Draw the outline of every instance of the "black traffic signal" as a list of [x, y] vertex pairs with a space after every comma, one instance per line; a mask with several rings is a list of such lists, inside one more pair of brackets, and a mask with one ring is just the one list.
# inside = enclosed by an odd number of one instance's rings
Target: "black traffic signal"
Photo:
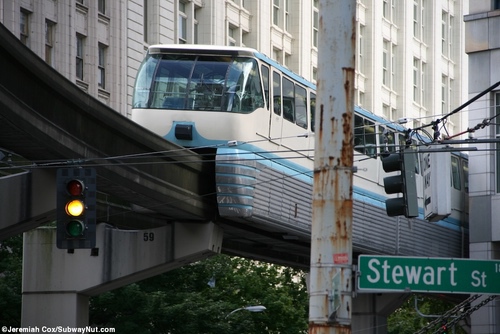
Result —
[[57, 176], [57, 248], [65, 249], [94, 248], [96, 243], [96, 173], [94, 168], [80, 168], [76, 167], [58, 169]]
[[410, 148], [406, 148], [405, 150], [398, 153], [392, 153], [385, 157], [381, 158], [384, 171], [388, 173], [391, 172], [400, 171], [399, 175], [384, 177], [384, 186], [386, 194], [402, 193], [402, 197], [396, 198], [391, 198], [386, 200], [386, 211], [389, 216], [396, 216], [403, 215], [409, 218], [418, 216], [418, 200], [417, 196], [415, 172], [416, 168], [416, 158], [415, 151]]

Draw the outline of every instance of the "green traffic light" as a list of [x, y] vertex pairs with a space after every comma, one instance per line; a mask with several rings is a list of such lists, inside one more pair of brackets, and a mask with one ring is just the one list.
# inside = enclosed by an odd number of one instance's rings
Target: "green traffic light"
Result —
[[75, 238], [83, 235], [85, 227], [82, 221], [76, 220], [70, 220], [66, 225], [66, 231], [68, 235]]

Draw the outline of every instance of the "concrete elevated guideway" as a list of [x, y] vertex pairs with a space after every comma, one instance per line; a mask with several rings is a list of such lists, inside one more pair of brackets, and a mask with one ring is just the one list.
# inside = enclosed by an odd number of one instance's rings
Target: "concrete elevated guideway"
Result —
[[[199, 155], [175, 145], [141, 127], [87, 94], [52, 68], [25, 46], [2, 25], [0, 27], [0, 150], [5, 156], [0, 155], [0, 240], [12, 235], [18, 234], [55, 220], [55, 178], [56, 168], [76, 163], [95, 167], [97, 172], [99, 221], [120, 229], [147, 229], [165, 226], [173, 222], [202, 223], [213, 221], [224, 229], [224, 241], [223, 252], [291, 265], [309, 267], [309, 243], [283, 239], [281, 235], [228, 221], [217, 220], [214, 180], [214, 161], [206, 161]], [[7, 169], [9, 158], [19, 168]], [[130, 155], [141, 155], [131, 160]]]

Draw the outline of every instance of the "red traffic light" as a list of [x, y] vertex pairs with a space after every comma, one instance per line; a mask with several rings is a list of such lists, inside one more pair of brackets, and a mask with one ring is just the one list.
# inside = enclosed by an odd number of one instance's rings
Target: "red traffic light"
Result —
[[79, 196], [83, 194], [84, 189], [84, 185], [82, 181], [76, 179], [72, 179], [74, 180], [71, 180], [67, 183], [66, 188], [68, 193], [73, 196]]

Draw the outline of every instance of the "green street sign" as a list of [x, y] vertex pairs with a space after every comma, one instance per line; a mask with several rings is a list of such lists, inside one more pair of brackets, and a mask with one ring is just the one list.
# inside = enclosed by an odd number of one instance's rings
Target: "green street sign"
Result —
[[486, 294], [500, 294], [500, 260], [480, 260], [445, 258], [402, 257], [394, 256], [380, 256], [360, 255], [358, 259], [358, 291], [363, 292], [433, 292], [469, 294], [481, 293]]

